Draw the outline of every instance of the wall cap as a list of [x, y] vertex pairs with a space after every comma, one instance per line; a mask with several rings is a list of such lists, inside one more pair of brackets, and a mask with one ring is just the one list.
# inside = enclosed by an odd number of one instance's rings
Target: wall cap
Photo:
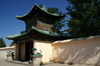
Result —
[[3, 49], [11, 49], [16, 47], [14, 46], [10, 47], [4, 47], [0, 48], [0, 50]]
[[92, 36], [79, 38], [70, 39], [64, 40], [54, 41], [52, 44], [62, 43], [75, 41], [79, 41], [92, 39], [100, 39], [100, 35], [96, 35], [98, 36]]

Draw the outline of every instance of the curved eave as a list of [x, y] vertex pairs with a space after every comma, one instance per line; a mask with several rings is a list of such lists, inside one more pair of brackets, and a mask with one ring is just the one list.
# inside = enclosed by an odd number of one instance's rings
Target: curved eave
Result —
[[26, 35], [31, 31], [29, 31], [24, 33], [16, 35], [7, 36], [6, 39], [13, 40], [13, 39]]
[[46, 10], [44, 10], [36, 4], [35, 4], [33, 8], [26, 14], [22, 16], [18, 16], [17, 14], [16, 18], [21, 20], [26, 21], [24, 19], [28, 17], [35, 12], [37, 12], [37, 10], [40, 12], [44, 13], [46, 15], [57, 18], [58, 19], [63, 18], [61, 17], [65, 17], [65, 15], [61, 15], [53, 14], [49, 12]]
[[63, 37], [71, 37], [71, 35], [69, 35], [58, 33], [47, 31], [38, 29], [33, 26], [32, 27], [29, 31], [18, 35], [8, 36], [7, 35], [6, 39], [12, 39], [19, 38], [19, 37], [27, 35], [33, 30], [39, 33], [53, 37], [60, 37], [58, 38]]
[[36, 29], [34, 30], [42, 34], [54, 37], [67, 37], [69, 35], [58, 33], [53, 32], [42, 30], [38, 29], [33, 26], [32, 29]]

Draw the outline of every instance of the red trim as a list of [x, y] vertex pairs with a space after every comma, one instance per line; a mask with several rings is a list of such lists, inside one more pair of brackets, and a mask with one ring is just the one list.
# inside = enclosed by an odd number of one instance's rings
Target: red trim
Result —
[[37, 19], [37, 28], [39, 28], [39, 19]]

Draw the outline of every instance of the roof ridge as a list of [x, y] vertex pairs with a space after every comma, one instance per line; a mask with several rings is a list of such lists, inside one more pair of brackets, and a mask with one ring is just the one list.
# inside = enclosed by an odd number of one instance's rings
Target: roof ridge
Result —
[[65, 15], [56, 14], [58, 13], [54, 14], [56, 13], [51, 13], [46, 10], [45, 6], [42, 8], [35, 3], [35, 4], [28, 13], [23, 15], [24, 16], [18, 16], [17, 14], [16, 18], [21, 18], [26, 16], [30, 13], [31, 13], [34, 8], [37, 7], [46, 13], [47, 13], [53, 16], [63, 16]]

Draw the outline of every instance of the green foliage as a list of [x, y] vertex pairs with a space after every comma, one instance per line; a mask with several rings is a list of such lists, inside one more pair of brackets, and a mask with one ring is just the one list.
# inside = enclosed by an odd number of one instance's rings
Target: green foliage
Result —
[[46, 63], [44, 63], [41, 61], [39, 65], [46, 65]]
[[10, 49], [8, 52], [7, 50], [7, 55], [12, 55]]
[[42, 54], [42, 50], [40, 50], [41, 52]]
[[42, 56], [44, 55], [38, 54], [35, 55], [38, 56]]
[[6, 47], [6, 45], [3, 39], [4, 38], [0, 38], [0, 49], [2, 47]]
[[13, 55], [11, 54], [6, 54], [9, 55]]
[[38, 50], [35, 48], [33, 48], [33, 51]]
[[[62, 18], [56, 21], [55, 26], [56, 30], [61, 33], [63, 31], [60, 31], [62, 27], [66, 26], [65, 25], [64, 22], [65, 24], [65, 19], [64, 21], [65, 17]], [[60, 12], [58, 8], [51, 7], [53, 8], [48, 7], [47, 11], [51, 13], [55, 13], [61, 15], [66, 15], [61, 13], [63, 12]]]
[[82, 37], [95, 35], [99, 35], [100, 33], [100, 0], [66, 0], [70, 2], [71, 6], [69, 6], [65, 9], [69, 12], [66, 13], [71, 16], [71, 19], [67, 20], [68, 24], [67, 22], [69, 28], [67, 29], [69, 30], [67, 30], [69, 34], [73, 34], [77, 36], [78, 37]]
[[[62, 32], [64, 31], [60, 31], [63, 26], [64, 28], [65, 24], [64, 25], [65, 21], [64, 19], [66, 18], [64, 17], [56, 21], [55, 26], [55, 27], [57, 31], [58, 32]], [[64, 15], [66, 14], [62, 14], [61, 10], [60, 12], [58, 8], [52, 7], [48, 7], [47, 10], [49, 12], [55, 14], [55, 13], [60, 15]], [[43, 7], [42, 3], [41, 5], [38, 6]]]

